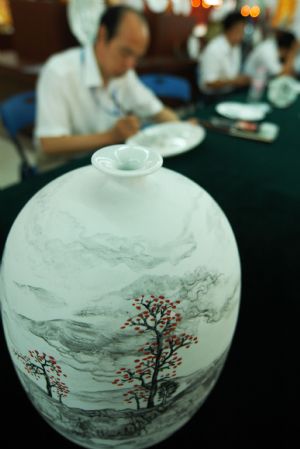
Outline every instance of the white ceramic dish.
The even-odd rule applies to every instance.
[[[126,141],[127,144],[135,144],[158,150],[160,154],[164,157],[172,156],[180,154],[190,150],[199,144],[204,140],[206,133],[203,127],[198,125],[194,125],[188,122],[169,122],[150,126],[142,130]]]
[[[227,118],[232,119],[238,119],[251,121],[255,121],[262,120],[270,109],[270,107],[267,103],[249,104],[245,104],[237,102],[221,102],[216,107],[216,111],[221,115]]]

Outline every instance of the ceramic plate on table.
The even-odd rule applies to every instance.
[[[262,120],[270,109],[270,106],[266,103],[251,104],[247,104],[236,102],[221,102],[216,107],[216,111],[221,115],[227,118],[236,120],[240,119],[241,120],[255,121]]]
[[[168,122],[150,126],[139,132],[126,141],[127,144],[135,144],[158,150],[163,157],[166,157],[180,154],[190,150],[201,143],[205,137],[206,133],[203,127],[186,122]]]

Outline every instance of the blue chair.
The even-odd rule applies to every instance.
[[[32,126],[33,126],[35,120],[36,104],[36,97],[35,91],[28,91],[23,93],[14,95],[3,101],[0,105],[0,116],[7,133],[14,144],[17,151],[21,159],[20,174],[21,180],[24,180],[36,174],[37,172],[36,167],[32,166],[29,162],[19,136],[20,132]]]
[[[140,80],[149,88],[159,97],[164,99],[167,98],[180,101],[183,103],[187,103],[191,102],[192,98],[192,91],[191,86],[189,82],[186,78],[174,75],[159,73],[150,73],[148,74],[144,74],[139,76]]]

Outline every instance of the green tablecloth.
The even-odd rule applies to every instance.
[[[285,110],[273,110],[266,118],[280,125],[280,132],[276,142],[269,144],[247,141],[210,131],[201,145],[186,153],[165,160],[164,165],[193,179],[210,193],[223,209],[233,228],[240,251],[242,270],[242,296],[239,320],[231,351],[224,370],[216,387],[204,405],[185,428],[157,448],[186,447],[186,441],[195,437],[202,448],[228,447],[232,449],[287,448],[295,447],[291,442],[293,431],[292,401],[297,406],[294,390],[298,385],[299,377],[296,370],[299,336],[297,331],[299,311],[300,201],[300,100]],[[52,179],[67,171],[89,163],[89,157],[15,186],[0,191],[0,231],[2,248],[9,229],[19,210],[36,191]],[[46,432],[49,446],[55,444],[62,448],[75,447],[55,434],[35,413],[25,397],[13,372],[7,353],[3,351],[2,356],[6,372],[10,373],[10,383],[6,390],[8,406],[15,419],[23,413],[29,416],[27,424],[35,429],[36,439],[31,447],[36,449]],[[197,111],[200,118],[208,118],[214,111],[214,106]],[[21,444],[23,435],[14,435],[15,444]],[[33,424],[29,419],[36,420],[38,427]]]

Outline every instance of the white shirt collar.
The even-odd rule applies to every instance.
[[[237,48],[237,46],[232,46],[228,40],[225,34],[223,34],[221,35],[223,42],[224,50],[228,52],[226,53],[230,53],[230,52],[234,51],[235,48]]]
[[[83,66],[83,76],[85,85],[90,88],[95,87],[99,87],[103,86],[103,81],[102,77],[96,58],[93,46],[87,46],[82,49],[81,58]]]

